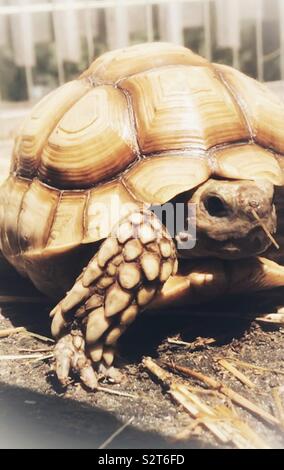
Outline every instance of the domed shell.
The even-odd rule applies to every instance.
[[[229,67],[210,63],[184,47],[163,43],[149,43],[107,53],[98,58],[80,78],[64,85],[48,95],[36,105],[22,127],[15,144],[11,174],[2,189],[1,244],[4,255],[22,272],[27,272],[32,279],[38,275],[34,259],[47,259],[57,253],[66,253],[76,247],[93,243],[107,236],[114,223],[136,203],[163,204],[181,192],[192,189],[212,176],[242,179],[267,178],[276,185],[283,185],[283,177],[278,161],[284,152],[284,108],[282,103],[260,83]]]

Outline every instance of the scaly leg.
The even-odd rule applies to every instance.
[[[180,304],[185,305],[207,301],[215,297],[219,297],[230,294],[268,291],[275,288],[284,286],[284,266],[280,265],[275,262],[265,258],[260,257],[248,259],[233,261],[224,261],[215,259],[191,261],[175,276],[172,277],[166,282],[161,291],[151,304],[151,309],[158,309]],[[278,305],[274,311],[278,313],[269,313],[258,317],[259,322],[284,325],[284,310],[283,303]]]
[[[169,277],[176,273],[177,267],[175,246],[166,230],[152,212],[143,210],[130,215],[119,224],[111,235],[103,243],[98,251],[62,301],[51,312],[52,320],[52,334],[58,341],[55,350],[55,367],[58,378],[63,385],[67,384],[70,370],[78,372],[84,384],[94,390],[97,385],[97,372],[110,373],[115,353],[115,344],[127,327],[146,306],[153,300]]]

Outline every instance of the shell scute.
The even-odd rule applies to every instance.
[[[283,127],[284,117],[284,104],[268,87],[261,83],[230,67],[217,64],[214,66],[218,70],[226,85],[231,91],[246,117],[251,133],[252,138],[259,144],[267,148],[271,148],[280,153],[284,153],[284,131]]]
[[[135,150],[135,142],[132,131],[126,98],[121,91],[110,86],[103,86],[92,89],[74,104],[62,118],[52,132],[43,150],[39,171],[39,176],[43,181],[47,181],[60,188],[87,188],[93,186],[103,180],[107,180],[126,168],[136,157]]]
[[[85,208],[89,192],[85,191],[78,192],[74,191],[61,191],[60,198],[55,212],[53,221],[47,244],[47,248],[55,248],[61,246],[74,245],[78,245],[84,240],[84,216]]]
[[[53,130],[55,125],[72,105],[90,89],[90,85],[84,81],[74,80],[62,86],[49,94],[38,103],[33,109],[25,121],[21,130],[21,136],[17,139],[14,158],[17,166],[14,169],[20,176],[30,178],[36,175],[39,164],[41,159],[42,151],[48,137]]]
[[[45,187],[40,181],[34,180],[29,187],[23,198],[20,211],[18,218],[18,235],[19,245],[22,252],[35,251],[46,246],[54,218],[54,216],[60,195],[59,191],[54,189]]]
[[[216,77],[213,70],[209,67],[185,66],[166,67],[159,68],[133,76],[121,82],[120,86],[129,92],[132,100],[137,127],[138,141],[143,154],[148,154],[167,150],[175,150],[187,148],[207,150],[213,146],[246,140],[250,137],[246,124],[240,111],[230,94],[223,85]]]
[[[211,171],[208,160],[205,154],[197,154],[193,155],[190,151],[185,152],[180,152],[169,154],[158,155],[147,158],[139,162],[123,176],[123,180],[129,191],[135,195],[137,199],[150,204],[163,204],[173,198],[178,194],[189,190],[205,181],[210,177]]]
[[[161,43],[155,43],[141,44],[108,52],[104,54],[100,57],[83,73],[82,77],[92,78],[95,83],[116,83],[120,80],[126,77],[155,68],[165,66],[177,65],[181,64],[186,65],[209,66],[208,61],[184,47],[168,43]]]

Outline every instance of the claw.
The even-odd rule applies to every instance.
[[[98,385],[98,381],[97,376],[91,364],[91,361],[88,359],[83,351],[80,351],[80,352],[74,362],[74,370],[79,373],[81,381],[82,381],[84,385],[88,387],[89,389],[94,390],[96,389]]]
[[[97,376],[94,370],[90,363],[90,365],[83,368],[80,372],[80,377],[82,381],[85,385],[87,387],[91,390],[95,390],[98,386],[98,381]]]
[[[93,390],[97,388],[98,382],[96,373],[93,368],[90,361],[87,357],[84,350],[85,344],[81,332],[73,332],[61,338],[56,345],[54,350],[55,362],[55,370],[59,381],[65,388],[70,382],[69,374],[71,370],[78,373],[82,381],[89,389]]]
[[[59,337],[62,332],[66,327],[68,323],[66,321],[62,312],[61,308],[59,308],[56,312],[53,318],[51,326],[51,331],[54,338],[55,338]]]
[[[65,387],[67,386],[70,381],[69,376],[71,365],[72,357],[74,353],[74,350],[72,342],[72,335],[67,335],[59,340],[55,347],[54,351],[55,363],[55,369],[57,377],[60,383]]]
[[[104,348],[103,355],[103,359],[107,366],[110,367],[112,364],[114,360],[115,350],[110,346],[105,346]]]
[[[99,370],[98,371],[100,378],[105,378],[109,380],[110,382],[119,384],[120,383],[124,381],[125,381],[125,376],[116,368],[112,366],[111,367],[107,367],[101,363],[99,366]]]

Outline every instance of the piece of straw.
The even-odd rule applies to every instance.
[[[191,377],[204,383],[211,388],[216,389],[223,394],[229,398],[235,403],[242,407],[266,421],[271,424],[280,425],[280,423],[278,419],[268,412],[264,410],[257,405],[220,382],[200,372],[190,369],[190,368],[181,366],[172,362],[171,363],[165,362],[165,365],[172,370],[180,372],[185,375]]]
[[[242,383],[250,388],[255,388],[255,384],[247,377],[240,371],[238,369],[225,359],[221,359],[217,362],[219,362],[219,364],[233,375]]]
[[[97,448],[99,449],[104,449],[118,436],[133,422],[134,418],[135,417],[132,417],[118,429],[108,438]]]
[[[251,209],[251,212],[258,222],[265,233],[277,250],[281,249],[280,248],[280,247],[276,240],[275,239],[269,231],[263,222],[259,217],[257,213],[254,209]]]

